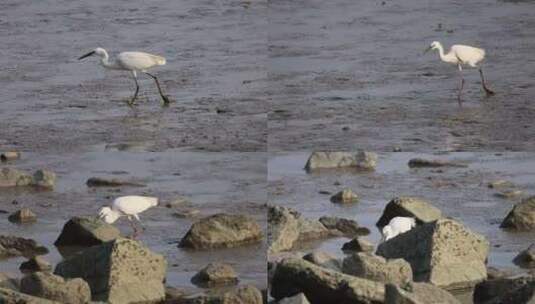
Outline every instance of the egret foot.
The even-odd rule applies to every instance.
[[[169,105],[171,101],[170,100],[167,96],[163,95],[161,95],[163,102],[163,106],[165,107],[169,106]]]
[[[487,97],[495,95],[495,92],[487,88],[484,89]]]

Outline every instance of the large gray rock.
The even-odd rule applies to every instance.
[[[368,170],[374,170],[376,166],[378,157],[375,153],[362,151],[358,152],[313,152],[309,158],[304,168],[309,171],[316,169],[350,168]]]
[[[198,249],[225,248],[234,247],[250,243],[259,242],[263,237],[263,233],[258,223],[248,216],[242,215],[217,214],[202,219],[192,225],[190,229],[180,242],[180,246],[189,248]]]
[[[31,239],[27,239],[19,237],[11,236],[0,235],[0,256],[8,257],[11,256],[17,256],[21,255],[27,257],[32,257],[38,255],[43,255],[49,252],[47,248],[42,246],[38,245],[36,241]]]
[[[136,241],[123,238],[118,239],[96,246],[90,247],[63,261],[57,265],[54,273],[66,278],[82,278],[89,284],[94,300],[106,301],[113,304],[119,303],[154,302],[163,300],[165,296],[165,290],[163,282],[166,274],[167,263],[164,257],[151,251]]]
[[[371,253],[357,253],[347,257],[343,261],[343,265],[342,269],[344,273],[384,283],[390,283],[403,286],[412,281],[412,270],[409,263],[402,259],[397,259],[387,260],[383,257],[377,256]]]
[[[5,288],[0,287],[0,303],[5,304],[65,304],[60,302],[47,300],[47,299],[40,298],[25,294],[11,289]]]
[[[350,241],[343,244],[342,250],[345,251],[366,252],[372,252],[374,249],[374,244],[364,239],[360,238],[355,238]]]
[[[525,250],[521,252],[514,258],[513,262],[517,265],[523,268],[535,268],[535,243],[533,243]]]
[[[341,260],[340,260],[326,252],[320,251],[314,251],[303,256],[303,259],[312,263],[316,265],[337,271],[341,271],[342,267],[342,265]]]
[[[271,296],[276,299],[280,299],[292,296],[298,293],[304,293],[309,301],[314,304],[324,303],[351,304],[359,303],[378,304],[384,302],[384,284],[377,282],[344,274],[318,266],[302,259],[292,258],[283,259],[276,267],[271,286]]]
[[[10,187],[23,186],[27,186],[31,185],[33,180],[32,176],[20,170],[11,168],[2,168],[0,171],[0,187]]]
[[[66,280],[59,276],[46,272],[35,272],[23,278],[21,281],[20,291],[26,294],[59,302],[73,304],[81,304],[88,303],[91,299],[91,292],[88,284],[84,280],[77,278]]]
[[[26,223],[35,222],[37,218],[37,216],[28,208],[23,208],[9,215],[8,219],[10,222],[19,223]]]
[[[376,224],[377,226],[381,228],[389,224],[391,219],[398,216],[403,217],[412,217],[416,219],[417,223],[427,223],[442,218],[441,211],[426,201],[422,199],[414,197],[397,197],[390,201],[385,208],[382,215]]]
[[[229,285],[238,283],[238,278],[236,273],[234,269],[228,264],[213,262],[215,263],[210,263],[202,269],[192,278],[192,282],[196,284],[201,286],[210,287],[218,285]]]
[[[5,274],[0,272],[0,288],[5,288],[14,290],[18,291],[19,287],[19,284],[17,279],[12,278]]]
[[[336,203],[346,204],[349,203],[357,202],[359,198],[358,195],[348,188],[341,191],[334,195],[330,198],[331,202]]]
[[[489,242],[482,236],[471,231],[458,222],[450,219],[441,219],[435,222],[429,223],[418,226],[379,245],[376,253],[389,259],[398,258],[403,258],[411,264],[415,282],[429,282],[442,288],[451,289],[470,287],[481,281],[485,280],[487,276],[485,263],[489,249]]]
[[[535,196],[533,196],[525,199],[515,206],[513,208],[506,217],[501,224],[500,228],[509,228],[517,230],[526,231],[535,229]]]
[[[54,172],[48,170],[44,170],[40,169],[41,170],[38,170],[33,174],[32,185],[37,187],[53,189],[54,188],[56,180],[56,176]]]
[[[406,290],[404,287],[392,284],[386,284],[385,300],[385,304],[461,304],[461,302],[448,292],[431,284],[425,283],[412,283],[405,286]]]
[[[336,230],[340,232],[346,236],[351,237],[366,235],[370,234],[370,230],[368,228],[360,226],[355,220],[337,217],[323,216],[319,220],[325,227],[332,230]]]
[[[530,304],[535,303],[535,277],[523,274],[517,276],[487,280],[476,285],[473,295],[473,301],[477,304],[500,304],[504,303],[525,304]]]
[[[249,285],[243,285],[227,291],[218,291],[206,293],[199,293],[183,297],[172,303],[187,304],[262,304],[263,300],[261,292],[256,287]]]
[[[106,223],[98,218],[90,216],[83,216],[81,217],[73,217],[65,224],[58,238],[54,244],[57,246],[92,246],[101,244],[116,239],[120,236],[120,231],[112,225]]]
[[[36,256],[31,258],[27,261],[22,263],[19,268],[23,273],[29,272],[50,271],[52,270],[52,267],[50,263],[39,256]]]
[[[313,220],[302,217],[300,213],[292,209],[279,206],[271,206],[268,210],[268,240],[269,248],[268,252],[272,254],[291,249],[296,242],[306,241],[324,238],[332,235],[331,231],[325,227],[322,223],[317,220]]]

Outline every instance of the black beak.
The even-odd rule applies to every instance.
[[[424,55],[425,54],[430,50],[432,49],[432,46],[427,47],[424,51]]]
[[[78,60],[80,60],[90,56],[96,53],[94,52],[96,51],[92,51],[78,58]]]

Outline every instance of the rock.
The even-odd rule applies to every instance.
[[[3,247],[0,243],[0,259],[3,259],[11,257],[20,256],[23,254],[19,251],[13,248],[7,248]]]
[[[535,196],[533,196],[523,200],[515,206],[513,208],[506,217],[501,224],[500,228],[509,228],[517,230],[521,230],[525,231],[535,229]]]
[[[374,170],[377,162],[377,154],[370,152],[359,152],[313,152],[306,163],[305,168],[308,172],[317,169],[349,168],[368,170]]]
[[[59,263],[56,267],[54,273],[65,278],[82,278],[89,284],[94,300],[116,303],[157,302],[163,300],[165,296],[164,280],[166,273],[167,263],[164,257],[151,251],[136,241],[123,238],[118,239],[88,248]]]
[[[35,222],[37,218],[37,216],[28,208],[23,208],[11,214],[8,218],[9,222],[20,223],[24,223]]]
[[[416,227],[407,232],[380,244],[376,253],[389,259],[398,258],[403,258],[411,264],[414,280],[418,282],[428,282],[445,289],[465,288],[470,287],[483,280],[487,277],[485,264],[489,249],[489,242],[482,236],[471,231],[458,222],[450,219],[440,219],[435,222],[427,223]]]
[[[263,233],[258,223],[248,216],[241,215],[217,214],[202,219],[192,225],[190,229],[182,239],[179,246],[196,249],[227,248],[234,247],[250,243],[258,242],[263,238]]]
[[[513,272],[510,270],[502,270],[491,266],[487,266],[487,280],[491,280],[495,279],[508,277],[513,275]]]
[[[0,171],[0,187],[9,187],[24,186],[28,186],[32,184],[32,176],[22,171],[16,169],[10,168],[2,168]]]
[[[0,254],[6,254],[9,256],[18,255],[22,255],[28,257],[32,257],[38,255],[43,255],[48,253],[48,249],[45,247],[37,245],[36,241],[29,239],[22,238],[13,236],[0,235]]]
[[[166,286],[165,291],[165,301],[161,304],[177,304],[182,303],[182,299],[187,295],[185,290],[179,288]]]
[[[290,297],[284,298],[277,302],[277,304],[311,304],[303,293],[299,293],[299,294]]]
[[[510,199],[519,197],[524,195],[524,192],[520,190],[505,190],[507,191],[503,191],[495,193],[494,196],[505,199]]]
[[[495,180],[497,181],[489,182],[487,187],[495,189],[498,188],[507,188],[514,187],[514,185],[512,182],[504,180]]]
[[[20,159],[21,154],[20,152],[12,151],[7,151],[9,152],[4,152],[1,154],[0,155],[0,160],[3,162],[5,162]]]
[[[0,287],[0,303],[5,304],[62,304],[62,303],[32,296],[10,289]]]
[[[190,202],[186,199],[182,197],[178,197],[165,204],[165,207],[170,208],[181,207],[185,205],[190,204]]]
[[[412,283],[405,288],[392,284],[387,284],[385,294],[385,304],[461,304],[461,302],[448,292],[431,284],[425,283]]]
[[[91,293],[88,283],[79,278],[65,280],[61,277],[47,272],[35,272],[23,278],[21,281],[20,292],[38,297],[60,302],[62,303],[77,304],[89,303],[91,299]]]
[[[288,258],[283,260],[276,266],[271,288],[271,296],[276,299],[280,299],[292,296],[298,293],[304,293],[309,301],[314,304],[327,303],[347,304],[354,303],[363,303],[378,304],[384,302],[384,284],[361,278],[348,275],[315,265],[302,259],[292,258]]]
[[[278,206],[270,206],[268,209],[268,241],[269,247],[268,252],[272,254],[291,249],[299,237],[298,224],[297,218],[301,215],[296,211],[289,208]]]
[[[337,271],[341,271],[342,267],[342,264],[340,260],[333,256],[328,253],[321,251],[314,251],[303,256],[303,259],[312,263],[319,266]]]
[[[473,299],[474,303],[496,304],[501,303],[505,303],[526,304],[535,302],[535,277],[526,275],[517,276],[484,281],[476,285],[473,295]]]
[[[419,198],[413,197],[397,197],[390,201],[385,208],[382,215],[376,224],[380,228],[387,226],[391,219],[398,216],[403,217],[411,217],[415,218],[418,224],[432,222],[443,217],[440,210],[429,203]]]
[[[253,304],[262,304],[263,302],[262,293],[256,287],[249,285],[243,285],[228,291],[211,293],[212,294],[203,293],[186,296],[180,299],[180,301],[174,303],[185,304]]]
[[[33,176],[32,183],[33,186],[44,188],[53,189],[55,185],[56,180],[56,176],[54,172],[47,170],[37,170],[34,174]]]
[[[3,288],[9,289],[17,291],[19,290],[18,281],[17,279],[12,278],[5,274],[0,272],[0,289]]]
[[[217,263],[211,263],[209,264],[195,275],[192,279],[192,282],[198,285],[205,287],[212,287],[217,285],[221,285],[238,284],[238,278],[236,273],[230,265],[216,262]]]
[[[390,283],[403,286],[408,283],[412,282],[412,270],[410,264],[403,259],[397,259],[387,260],[382,257],[369,253],[364,253],[360,252],[347,257],[343,261],[342,272],[347,274],[356,276],[379,282]]]
[[[339,231],[345,235],[349,237],[366,235],[370,234],[370,230],[368,228],[359,226],[355,220],[336,217],[331,217],[325,216],[318,219],[326,228]]]
[[[112,225],[106,223],[98,218],[90,216],[84,216],[80,217],[73,217],[65,224],[60,235],[54,244],[57,246],[90,246],[102,244],[102,243],[114,240],[120,236],[120,231]]]
[[[374,245],[370,242],[364,239],[360,238],[355,238],[350,241],[343,244],[342,250],[345,251],[366,252],[372,252],[374,249]]]
[[[332,235],[330,231],[320,222],[316,220],[312,220],[301,217],[301,214],[293,209],[279,206],[270,206],[268,209],[268,235],[269,253],[271,254],[291,249],[295,242],[314,240],[327,237]]]
[[[174,216],[180,218],[192,218],[197,216],[200,214],[200,210],[199,209],[191,208],[181,208],[181,209],[174,212],[173,215]]]
[[[517,265],[523,268],[535,268],[535,243],[532,243],[527,249],[521,252],[514,258],[513,262]]]
[[[357,194],[356,194],[350,189],[345,189],[341,191],[334,195],[330,198],[331,202],[336,203],[343,203],[341,204],[357,202],[359,198]]]
[[[31,258],[27,261],[22,263],[19,268],[22,272],[33,272],[46,271],[50,271],[52,268],[51,264],[39,256],[36,256]]]
[[[115,178],[109,178],[95,177],[91,177],[86,181],[86,185],[89,187],[114,187],[127,186],[142,187],[146,186],[146,185],[139,183],[127,181],[120,180]]]
[[[461,168],[468,167],[468,165],[466,164],[452,161],[440,160],[436,160],[438,159],[431,160],[419,158],[414,158],[409,161],[408,166],[412,168],[421,167],[463,167]]]

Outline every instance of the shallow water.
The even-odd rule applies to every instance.
[[[308,174],[303,168],[310,153],[302,153],[276,153],[270,156],[268,164],[269,202],[294,208],[307,217],[316,218],[327,215],[354,218],[361,225],[370,228],[371,234],[365,237],[377,245],[380,239],[380,231],[374,226],[389,200],[398,196],[416,196],[424,198],[440,209],[444,215],[460,221],[469,228],[484,235],[491,243],[488,265],[520,271],[511,261],[518,252],[526,248],[535,238],[534,232],[509,232],[499,228],[501,221],[519,199],[507,200],[493,196],[498,190],[488,188],[488,182],[503,179],[513,182],[517,189],[524,191],[526,196],[534,194],[535,174],[532,169],[535,165],[535,154],[515,152],[503,153],[466,153],[436,154],[402,153],[380,153],[376,172],[363,172],[331,170]],[[407,164],[410,159],[416,157],[446,159],[460,161],[468,164],[468,168],[426,168],[410,169]],[[297,250],[304,252],[316,249],[324,250],[342,257],[341,245],[350,239],[344,238],[335,238],[322,241],[316,241],[301,245]],[[334,204],[329,201],[330,195],[320,194],[319,191],[328,191],[334,194],[346,187],[350,188],[360,196],[360,200],[357,204],[345,205]],[[339,187],[333,184],[339,182]]]
[[[395,146],[407,151],[502,151],[507,150],[526,151],[535,149],[533,118],[535,113],[532,97],[535,91],[532,80],[535,72],[535,62],[531,52],[535,47],[535,2],[481,0],[457,2],[435,0],[427,1],[355,1],[345,0],[323,1],[300,1],[270,0],[269,65],[271,104],[269,117],[268,146],[271,151],[340,150],[362,149],[377,151],[392,151]],[[484,70],[489,86],[498,93],[490,98],[485,98],[480,85],[479,75],[476,70],[464,70],[466,81],[463,108],[458,107],[456,96],[458,73],[456,67],[440,62],[436,53],[423,55],[423,50],[434,40],[442,41],[446,48],[453,44],[468,44],[485,48],[487,53]]]
[[[29,207],[38,215],[37,223],[22,225],[11,224],[7,219],[8,214],[0,214],[0,230],[5,234],[31,238],[48,248],[51,252],[43,258],[55,264],[63,258],[53,244],[65,222],[74,215],[95,215],[99,208],[110,203],[113,197],[130,194],[151,195],[160,197],[160,205],[141,214],[141,219],[147,230],[138,238],[149,248],[166,256],[168,263],[167,285],[197,290],[190,282],[191,277],[209,262],[222,261],[231,264],[237,272],[241,283],[249,283],[261,288],[266,287],[265,243],[224,250],[196,251],[177,248],[177,243],[196,219],[173,217],[173,211],[163,205],[179,197],[187,198],[189,206],[200,210],[200,217],[220,212],[249,214],[266,229],[266,212],[264,206],[267,197],[266,188],[266,156],[262,153],[139,153],[117,152],[91,152],[69,156],[40,155],[32,153],[24,154],[22,160],[17,162],[17,167],[31,171],[44,167],[55,171],[59,177],[55,191],[38,192],[22,188],[0,191],[1,209],[12,212],[22,207]],[[84,183],[91,176],[113,177],[145,183],[147,187],[89,188]],[[0,272],[6,272],[19,276],[18,266],[25,259],[15,258],[0,261]],[[116,224],[125,236],[132,233],[126,221],[121,220]],[[17,205],[10,204],[14,200],[18,201]]]

